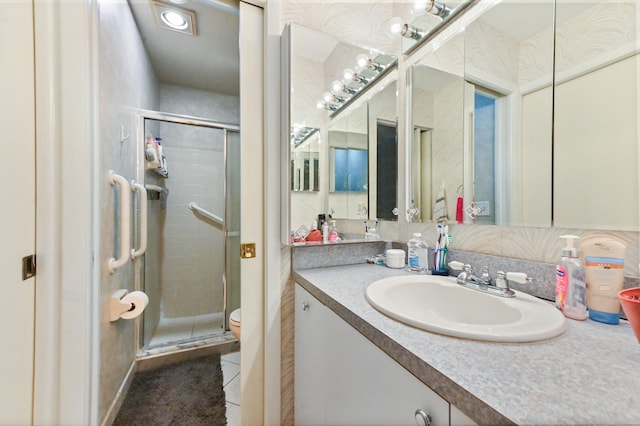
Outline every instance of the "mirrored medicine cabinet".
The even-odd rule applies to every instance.
[[[289,52],[289,70],[290,92],[288,114],[288,126],[291,131],[288,164],[290,218],[286,230],[295,231],[304,227],[309,230],[319,214],[328,214],[334,219],[358,219],[397,220],[397,156],[397,78],[396,57],[374,49],[353,45],[312,29],[292,23],[283,39],[290,38],[285,50]],[[350,66],[355,76],[348,79],[343,75]],[[368,58],[364,64],[357,64],[363,57]]]
[[[409,151],[407,173],[408,221],[432,221],[435,199],[444,187],[449,222],[520,226],[624,230],[638,230],[638,65],[637,6],[631,2],[572,2],[567,0],[527,2],[511,0],[487,7],[467,22],[460,22],[462,30],[426,49],[408,70],[411,92]],[[454,95],[442,96],[448,90],[454,90]],[[435,120],[444,114],[448,119]],[[433,161],[424,160],[428,153]]]
[[[430,39],[413,47],[409,56],[401,56],[396,72],[406,74],[407,86],[381,85],[379,91],[337,113],[316,108],[317,98],[331,83],[332,77],[323,75],[326,64],[298,58],[292,61],[291,108],[290,126],[298,122],[318,129],[319,191],[290,191],[290,219],[285,230],[309,222],[310,218],[296,214],[301,211],[334,212],[335,217],[354,219],[376,218],[394,220],[399,216],[386,218],[380,210],[379,183],[394,181],[393,173],[403,173],[406,186],[394,190],[405,194],[406,205],[396,207],[403,221],[433,223],[440,217],[435,202],[444,194],[447,220],[452,223],[638,231],[638,154],[640,69],[638,6],[632,1],[601,2],[597,1],[541,0],[537,1],[505,0],[499,3],[480,1],[471,3],[452,24]],[[384,126],[397,129],[398,120],[406,124],[405,134],[395,135],[407,151],[384,157],[395,163],[395,167],[380,166],[378,150],[372,147],[372,140],[383,138]],[[386,114],[372,114],[377,107],[375,96],[393,99]],[[405,92],[407,104],[399,107],[395,94]],[[404,170],[397,170],[398,155],[406,158]],[[362,180],[365,161],[368,165],[368,182]],[[312,204],[295,196],[302,195],[315,199]],[[368,152],[363,148],[368,137]],[[380,175],[390,171],[391,177]]]

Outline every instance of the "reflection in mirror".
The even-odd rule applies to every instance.
[[[292,140],[289,148],[290,156],[289,160],[290,209],[288,229],[294,231],[303,226],[310,230],[313,222],[320,213],[326,212],[326,195],[328,178],[326,174],[326,144],[322,143],[326,138],[326,129],[327,115],[325,110],[321,110],[316,107],[317,98],[324,90],[324,62],[336,46],[337,40],[323,33],[298,25],[291,25],[290,81],[290,124]],[[310,134],[315,129],[319,130],[302,143],[302,136],[296,142],[296,135],[300,135],[300,131]],[[309,180],[304,180],[306,173],[304,166],[304,159],[308,157],[309,171]],[[313,160],[317,151],[317,169]],[[305,181],[309,189],[305,190]],[[317,170],[317,187],[315,184]],[[296,153],[300,153],[296,161]]]
[[[366,219],[368,215],[369,173],[368,134],[368,105],[363,103],[348,114],[332,122],[329,127],[328,133],[329,155],[329,189],[328,206],[333,218],[356,219]]]
[[[552,156],[554,0],[527,2],[519,0],[506,0],[494,6],[465,27],[465,115],[470,122],[465,130],[465,147],[469,155],[469,163],[466,167],[465,190],[465,223],[491,224],[547,227],[551,226],[552,176],[551,160]]]
[[[640,6],[637,1],[603,1],[589,0],[581,1],[557,0],[556,11],[557,18],[554,120],[554,175],[553,214],[554,226],[637,231],[639,227],[638,196],[638,148],[640,71],[638,59]]]
[[[294,130],[291,146],[291,191],[319,191],[320,186],[319,181],[319,156],[320,146],[319,129],[306,127],[296,132]]]
[[[396,16],[389,21],[389,29],[392,34],[402,37],[401,46],[402,53],[408,53],[417,47],[422,40],[437,30],[447,21],[452,19],[474,1],[472,0],[415,0],[414,2],[408,3],[399,3],[395,6],[398,8],[405,4],[404,10],[400,12],[402,16]]]
[[[397,111],[397,74],[396,57],[376,50],[351,45],[324,33],[291,23],[290,76],[290,126],[294,135],[298,129],[319,129],[308,140],[298,146],[294,141],[289,149],[290,156],[289,179],[290,195],[290,230],[294,231],[303,226],[310,230],[320,214],[329,214],[334,219],[376,219],[376,206],[383,209],[379,219],[397,220],[390,212],[397,206],[397,139],[396,135]],[[343,79],[344,68],[351,68],[359,77],[366,79],[366,83],[353,78]],[[383,179],[383,185],[376,185],[377,179]],[[383,155],[378,155],[379,150],[386,150]],[[342,108],[332,108],[339,104]]]
[[[411,94],[411,124],[412,134],[409,148],[409,158],[407,170],[408,194],[407,220],[418,222],[439,222],[455,220],[458,203],[458,198],[462,198],[463,180],[464,122],[463,118],[464,102],[464,64],[462,59],[464,50],[464,34],[458,34],[427,53],[423,59],[410,68]]]
[[[375,212],[375,216],[371,215],[373,219],[397,221],[398,165],[397,118],[397,81],[393,75],[390,82],[381,86],[369,102],[369,150],[371,155],[369,176],[371,180],[369,205],[371,212]]]

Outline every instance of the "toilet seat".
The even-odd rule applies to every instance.
[[[231,331],[236,337],[236,338],[240,339],[241,317],[241,312],[240,308],[238,308],[230,313],[229,320],[229,327]]]
[[[240,325],[241,313],[240,308],[237,309],[233,311],[232,311],[229,317],[230,323],[235,323],[238,325]]]

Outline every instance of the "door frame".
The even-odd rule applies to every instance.
[[[98,84],[97,74],[98,30],[98,0],[75,2],[49,1],[34,2],[36,101],[36,248],[38,259],[36,295],[36,318],[34,396],[34,424],[97,424],[99,392],[99,326],[101,311],[99,300],[100,264],[98,205],[99,162],[95,153],[98,140],[97,118]]]

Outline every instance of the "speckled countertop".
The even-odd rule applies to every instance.
[[[616,326],[601,324],[590,320],[578,321],[569,320],[568,330],[559,337],[541,342],[521,344],[500,344],[460,339],[427,332],[403,324],[387,317],[373,308],[365,299],[365,288],[378,279],[410,273],[370,264],[351,265],[295,270],[294,277],[303,287],[421,380],[479,424],[640,424],[640,347],[629,324],[625,320]]]

